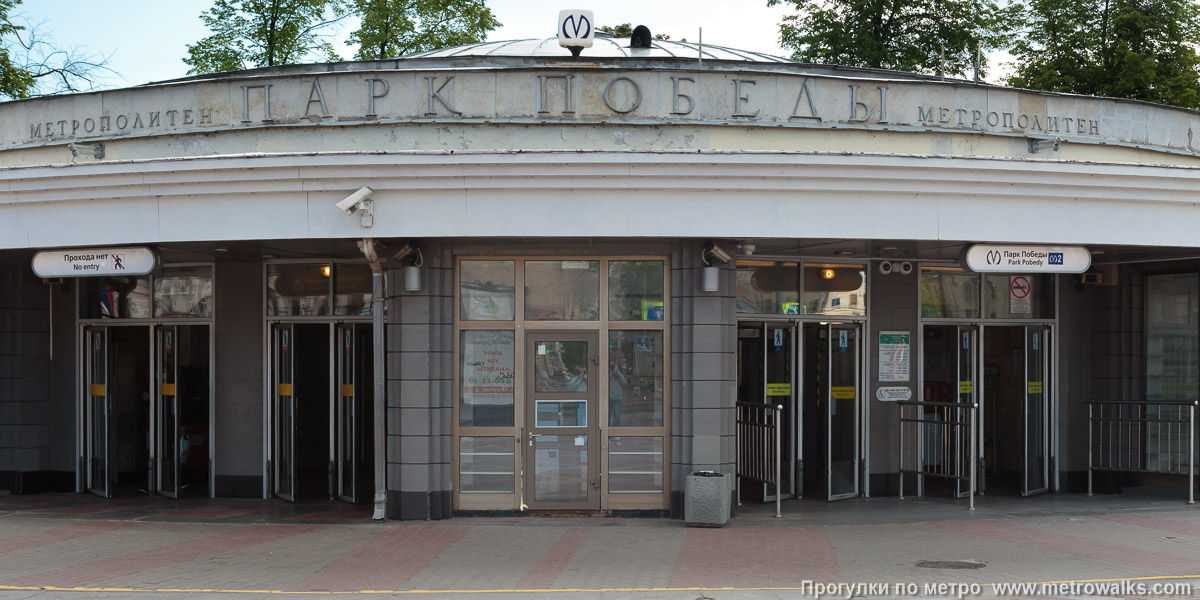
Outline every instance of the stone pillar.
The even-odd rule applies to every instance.
[[[388,488],[387,517],[392,519],[419,520],[450,518],[452,510],[452,447],[453,433],[451,391],[454,308],[453,256],[448,245],[422,242],[423,264],[421,268],[422,290],[415,292],[404,292],[403,264],[388,265],[387,280],[387,460]]]
[[[736,341],[736,270],[733,263],[721,265],[720,290],[716,292],[701,292],[703,262],[699,255],[704,241],[684,241],[673,246],[671,261],[671,346],[672,350],[671,441],[671,517],[682,518],[685,476],[696,470],[710,469],[733,474],[735,465]]]

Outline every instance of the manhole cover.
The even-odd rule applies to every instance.
[[[922,561],[915,564],[915,567],[929,569],[978,569],[986,567],[986,563],[975,561]]]

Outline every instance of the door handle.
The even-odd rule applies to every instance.
[[[534,446],[534,438],[542,437],[542,434],[540,434],[529,432],[531,433],[528,433],[530,447]]]

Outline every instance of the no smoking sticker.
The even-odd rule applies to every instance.
[[[1010,313],[1014,315],[1031,314],[1031,299],[1032,285],[1030,279],[1026,276],[1020,275],[1010,277]]]

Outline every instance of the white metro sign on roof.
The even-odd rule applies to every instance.
[[[144,247],[119,247],[113,248],[66,249],[40,251],[33,257],[32,268],[36,275],[43,278],[113,276],[128,276],[147,275],[157,267],[158,258],[152,249]]]
[[[1083,273],[1091,266],[1091,254],[1086,248],[1079,246],[1048,246],[985,244],[976,244],[966,249],[963,259],[965,266],[971,271],[987,273]]]
[[[593,12],[588,10],[561,10],[558,17],[558,37],[560,46],[566,47],[589,48],[593,46],[594,32],[594,25]]]

